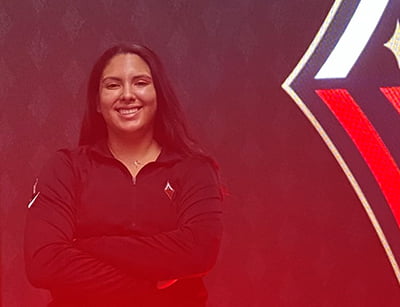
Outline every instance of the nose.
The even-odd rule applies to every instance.
[[[127,101],[131,101],[135,99],[135,95],[134,90],[129,84],[125,85],[124,86],[121,95],[121,100]]]

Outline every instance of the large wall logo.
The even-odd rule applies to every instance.
[[[397,279],[400,283],[400,183],[400,29],[399,21],[400,2],[396,0],[336,0],[321,28],[303,57],[282,86],[298,105],[317,130],[337,160],[355,191],[378,236],[387,255]]]

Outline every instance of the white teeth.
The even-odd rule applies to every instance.
[[[123,115],[127,115],[137,113],[135,112],[139,111],[139,107],[134,107],[136,108],[126,109],[119,109],[118,112]]]

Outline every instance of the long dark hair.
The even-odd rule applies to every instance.
[[[201,156],[205,158],[210,159],[209,157],[189,133],[183,112],[178,99],[167,77],[162,64],[157,55],[150,48],[137,44],[119,44],[106,50],[95,63],[91,72],[87,87],[87,105],[82,124],[80,134],[79,145],[83,145],[94,144],[99,140],[107,137],[107,131],[105,122],[101,114],[96,111],[96,107],[99,99],[99,86],[101,77],[104,69],[112,58],[119,54],[135,54],[141,57],[147,64],[151,71],[156,92],[157,98],[157,109],[154,124],[154,138],[162,147],[182,154],[186,156]]]

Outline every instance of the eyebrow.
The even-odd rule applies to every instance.
[[[121,78],[116,77],[112,76],[104,76],[101,82],[103,83],[109,80],[122,81]],[[152,77],[150,75],[144,74],[139,74],[141,75],[137,75],[132,78],[134,80],[145,78],[144,79],[152,80]]]

